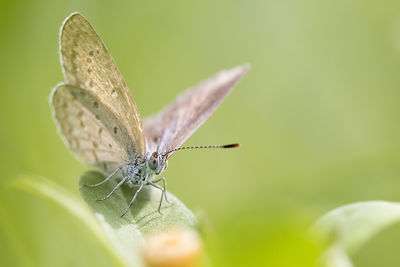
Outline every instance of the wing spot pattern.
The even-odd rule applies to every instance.
[[[98,162],[98,157],[95,151],[94,150],[92,151],[93,157],[94,157],[96,162]]]
[[[112,148],[112,144],[110,142],[109,144],[109,148],[111,149]]]
[[[114,87],[111,91],[111,95],[114,97],[118,96],[117,95],[117,93],[115,88]]]
[[[90,63],[92,62],[92,59],[91,58],[87,58],[87,63],[91,64]]]
[[[81,119],[80,124],[80,125],[83,129],[85,126],[85,125],[83,121]]]
[[[82,110],[77,113],[77,117],[80,118],[83,116],[83,111]]]
[[[93,140],[93,144],[92,142],[94,148],[98,149],[96,148],[98,148],[98,143],[94,141]]]
[[[92,51],[93,50],[89,51],[89,56],[93,57],[94,56],[94,52]]]
[[[98,133],[100,136],[103,130],[103,128],[99,128]]]
[[[92,69],[90,68],[87,69],[88,74],[90,74],[92,71]]]
[[[99,107],[99,103],[96,101],[94,101],[93,104],[94,107],[97,108]]]
[[[114,127],[114,134],[117,134],[118,132],[118,127]]]

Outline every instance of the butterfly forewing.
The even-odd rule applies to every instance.
[[[64,74],[67,84],[84,89],[90,92],[98,98],[99,102],[106,106],[120,122],[124,126],[132,144],[126,143],[124,147],[130,150],[128,153],[133,153],[143,157],[145,154],[145,139],[143,133],[143,129],[139,113],[137,108],[127,86],[120,73],[114,61],[100,38],[86,19],[76,12],[66,19],[61,29],[60,46],[61,57]]]
[[[128,137],[126,132],[114,117],[114,115],[92,95],[85,90],[62,84],[54,88],[51,99],[51,103],[53,107],[54,118],[63,137],[68,146],[75,155],[86,164],[98,167],[107,173],[111,172],[128,161],[129,156],[122,144],[126,141],[121,140]],[[118,127],[117,133],[114,133],[114,127]]]
[[[147,145],[148,149],[152,151],[158,150],[160,152],[165,152],[182,145],[207,119],[218,107],[230,92],[234,86],[249,69],[249,65],[243,65],[230,70],[220,72],[215,76],[186,91],[182,95],[178,96],[176,100],[155,116],[144,119],[144,127]]]

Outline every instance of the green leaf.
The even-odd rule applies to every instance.
[[[82,185],[97,183],[105,178],[100,172],[89,171],[80,178],[80,192],[90,209],[77,197],[58,185],[45,178],[34,175],[23,175],[13,181],[13,186],[53,201],[60,205],[81,221],[96,238],[108,253],[118,266],[143,266],[140,255],[145,234],[161,232],[171,228],[182,227],[197,228],[197,220],[191,211],[173,195],[168,193],[168,199],[170,203],[163,202],[162,215],[157,211],[161,195],[160,191],[152,187],[145,186],[138,196],[130,211],[123,218],[119,217],[125,210],[134,193],[134,189],[124,185],[119,189],[107,200],[100,202],[95,200],[106,196],[115,186],[117,181],[110,181],[103,185],[95,188],[90,188]]]
[[[319,259],[318,265],[316,266],[335,267],[353,267],[353,265],[348,255],[340,245],[333,245],[323,253],[323,254]]]
[[[94,216],[84,202],[68,191],[46,178],[30,174],[24,174],[13,180],[11,186],[15,187],[41,197],[55,202],[65,209],[82,222],[95,237],[115,262],[118,265],[122,266],[128,264],[118,251],[111,245],[107,237]]]
[[[94,184],[103,180],[105,176],[99,172],[91,171],[84,174],[80,180],[80,191],[82,196],[94,213],[104,230],[113,245],[123,257],[134,266],[139,265],[140,259],[139,255],[143,240],[145,234],[161,232],[171,228],[182,227],[197,228],[197,220],[191,211],[185,207],[185,205],[170,193],[166,194],[170,203],[164,201],[161,209],[162,215],[157,211],[161,196],[161,191],[151,186],[144,186],[130,210],[123,218],[121,216],[127,208],[137,188],[124,185],[119,188],[109,199],[99,202],[95,200],[105,197],[118,183],[115,179],[95,188],[87,187],[83,184]]]
[[[317,221],[312,230],[320,236],[330,239],[331,244],[323,256],[323,260],[327,266],[352,266],[346,254],[351,254],[357,251],[373,237],[385,228],[400,221],[400,203],[387,202],[383,201],[367,201],[346,205],[335,209],[329,212]],[[342,263],[348,261],[346,265]],[[335,264],[338,262],[343,264]]]
[[[329,212],[320,219],[317,222],[315,226],[324,236],[334,235],[335,241],[340,243],[348,252],[354,252],[367,242],[371,238],[385,228],[395,223],[400,221],[400,203],[387,202],[383,201],[367,201],[346,205],[333,210]]]

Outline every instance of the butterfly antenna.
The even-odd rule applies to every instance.
[[[176,151],[180,150],[191,149],[201,149],[218,148],[233,148],[241,146],[238,144],[240,143],[233,143],[235,144],[219,145],[201,146],[189,146],[179,147],[163,153],[160,155],[164,156]]]

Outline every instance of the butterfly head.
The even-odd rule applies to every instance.
[[[166,155],[156,152],[154,152],[148,157],[147,162],[148,167],[155,172],[156,175],[158,175],[163,171],[165,170],[168,164]]]

